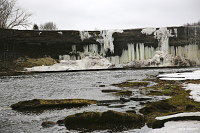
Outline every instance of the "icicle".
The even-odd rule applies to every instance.
[[[140,58],[139,50],[139,46],[137,42],[136,47],[136,60],[139,60]]]
[[[76,45],[72,45],[72,52],[76,53]]]
[[[100,31],[99,38],[98,37],[96,41],[100,43],[104,48],[105,51],[108,51],[108,48],[113,54],[114,52],[114,45],[113,44],[114,38],[112,37],[113,33],[117,32],[121,33],[124,31],[122,30],[102,30],[104,31]]]

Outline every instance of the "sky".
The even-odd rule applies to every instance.
[[[31,12],[33,14],[30,19],[31,22],[39,25],[50,21],[56,23],[58,29],[63,30],[78,30],[115,29],[131,29],[135,28],[156,27],[176,26],[180,26],[186,23],[196,22],[200,20],[200,0],[17,0],[19,6],[27,11]]]

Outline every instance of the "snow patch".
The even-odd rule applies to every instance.
[[[190,90],[191,92],[190,91],[190,96],[189,97],[195,101],[198,102],[200,102],[200,84],[188,84],[185,86],[186,90]]]
[[[58,34],[63,35],[63,32],[59,31],[61,32],[57,32]]]
[[[152,35],[156,30],[156,28],[144,28],[146,29],[142,29],[141,33],[144,34],[148,35]]]

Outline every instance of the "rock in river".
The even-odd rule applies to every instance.
[[[42,126],[42,127],[46,128],[55,126],[57,124],[55,122],[51,121],[46,121],[41,124]]]
[[[70,129],[75,130],[86,129],[89,131],[95,130],[112,129],[119,130],[131,128],[139,128],[143,126],[144,124],[144,120],[143,116],[133,113],[125,113],[113,111],[108,111],[104,112],[85,112],[72,115],[68,116],[64,119],[64,123],[66,127],[70,130]]]
[[[22,101],[15,104],[11,105],[11,108],[15,110],[25,110],[36,109],[40,109],[57,108],[65,108],[80,107],[89,105],[94,104],[96,104],[97,101],[93,100],[79,99],[58,99],[60,100],[56,99],[52,100],[40,99],[32,99],[34,100]]]

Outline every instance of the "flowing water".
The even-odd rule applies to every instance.
[[[51,128],[43,128],[41,125],[42,122],[47,120],[50,121],[56,121],[62,119],[68,115],[82,112],[87,111],[99,111],[114,110],[124,112],[133,108],[140,108],[141,106],[139,102],[133,101],[125,103],[126,106],[119,108],[110,108],[106,106],[102,106],[92,105],[87,107],[57,110],[46,110],[38,112],[19,112],[12,110],[9,106],[20,101],[27,100],[36,99],[65,99],[78,98],[100,100],[111,100],[118,99],[121,97],[106,93],[102,93],[101,90],[106,89],[120,89],[111,85],[111,84],[123,82],[129,80],[141,80],[145,78],[158,75],[159,72],[172,72],[194,70],[198,68],[165,69],[151,69],[129,70],[105,71],[91,71],[56,73],[42,73],[30,75],[12,76],[0,77],[0,133],[24,133],[57,132],[55,133],[78,132],[76,131],[69,131],[63,126],[55,126]],[[130,130],[126,132],[141,132],[142,129],[143,133],[152,129],[145,127],[140,130]],[[134,95],[141,95],[138,89],[133,90]],[[105,87],[100,87],[100,85],[105,85]]]

